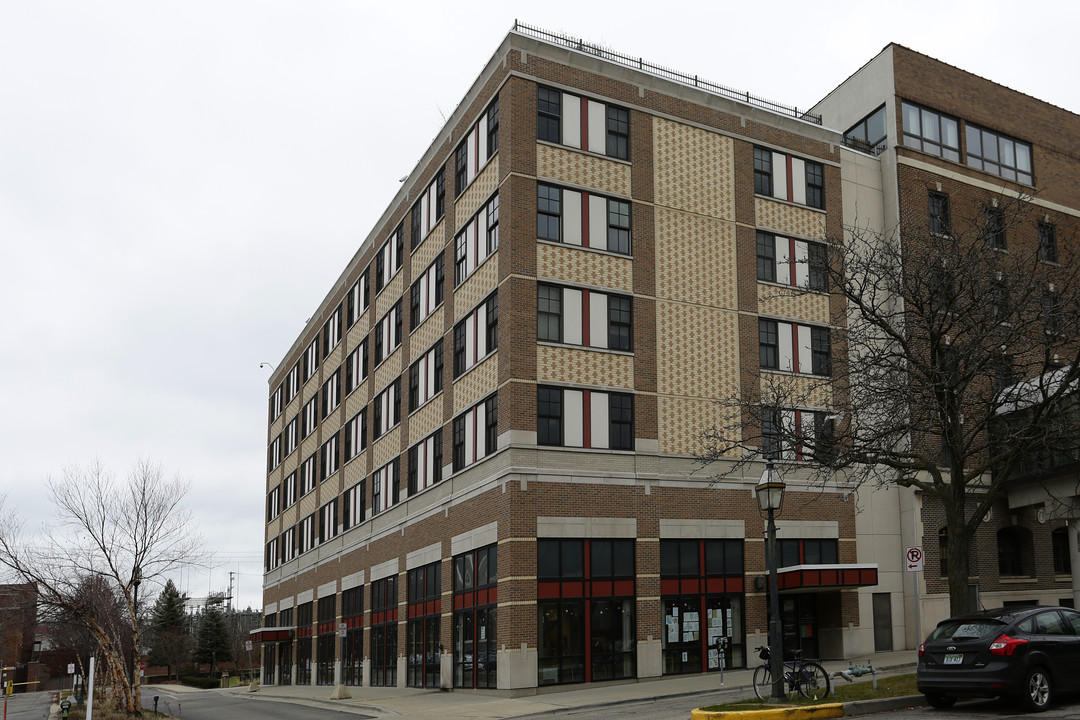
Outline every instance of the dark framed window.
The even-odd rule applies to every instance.
[[[467,326],[464,321],[454,327],[454,344],[453,367],[454,377],[456,378],[462,375],[466,369],[466,350]]]
[[[1055,292],[1047,292],[1043,298],[1043,317],[1045,332],[1053,334],[1059,334],[1062,330],[1062,318],[1060,298]]]
[[[877,155],[877,149],[887,138],[886,111],[884,104],[843,134],[847,145]]]
[[[1056,575],[1071,575],[1071,561],[1068,537],[1068,527],[1060,527],[1055,529],[1051,533],[1051,539],[1054,571]]]
[[[781,447],[780,428],[781,430],[780,420],[778,411],[772,408],[767,408],[762,410],[762,418],[761,422],[762,426],[761,447],[762,454],[767,458],[774,458],[778,457]]]
[[[1001,281],[993,281],[989,290],[988,297],[992,316],[1000,320],[1007,319],[1010,313],[1011,307],[1011,302],[1009,290],[1007,284]]]
[[[537,442],[541,445],[561,445],[563,441],[562,428],[563,417],[562,398],[562,390],[558,388],[546,387],[538,387],[538,423],[537,427],[538,433]]]
[[[497,291],[486,300],[486,325],[485,332],[486,348],[489,353],[497,349],[498,345],[498,296]]]
[[[443,217],[445,210],[445,168],[440,168],[435,179],[436,192],[435,203],[435,221]]]
[[[615,350],[631,351],[632,347],[632,307],[631,298],[609,294],[608,299],[608,348]]]
[[[537,235],[539,239],[557,242],[561,242],[561,189],[540,183],[538,186],[537,214]]]
[[[822,209],[825,207],[824,190],[824,177],[823,164],[806,160],[805,165],[806,195],[806,204],[811,207]]]
[[[611,449],[624,450],[633,450],[633,398],[632,394],[616,393],[609,393],[609,445]]]
[[[807,243],[808,261],[808,286],[810,290],[823,291],[828,291],[828,251],[826,245],[819,243]]]
[[[487,149],[488,157],[491,157],[498,150],[499,142],[499,99],[497,95],[489,107],[487,113]]]
[[[1032,152],[1029,144],[972,124],[966,123],[967,161],[968,166],[1014,181],[1033,186]]]
[[[986,239],[988,247],[995,249],[1006,250],[1006,234],[1004,213],[1002,209],[998,207],[988,207],[986,210],[985,220],[986,226]]]
[[[455,181],[456,195],[459,196],[464,190],[467,184],[468,156],[468,137],[457,148],[455,152]]]
[[[760,367],[764,369],[779,369],[779,341],[778,322],[773,320],[759,319],[759,357]]]
[[[754,147],[754,183],[755,193],[761,195],[772,196],[773,192],[772,179],[772,152],[764,148]]]
[[[929,219],[930,231],[935,234],[944,235],[949,235],[951,230],[950,207],[949,196],[943,193],[931,191],[929,194]]]
[[[1048,262],[1057,262],[1057,251],[1055,226],[1049,223],[1039,221],[1038,226],[1039,259]]]
[[[486,207],[486,217],[487,221],[486,238],[486,248],[488,257],[497,250],[499,239],[499,199],[497,194],[492,197]]]
[[[538,339],[542,341],[557,342],[562,342],[562,291],[559,287],[541,284],[537,286],[538,298],[537,302],[538,326]]]
[[[413,206],[411,210],[410,223],[410,240],[411,248],[414,249],[418,247],[421,241],[422,213],[421,201],[419,199]]]
[[[816,375],[824,375],[826,376],[830,374],[830,356],[831,350],[830,333],[827,328],[811,327],[812,373]]]
[[[433,471],[433,476],[429,478],[425,477],[421,484],[421,474],[427,471],[420,467],[420,447],[426,440],[409,448],[408,453],[408,469],[407,474],[408,492],[410,497],[416,494],[421,490],[442,481],[442,448],[443,438],[441,427],[431,437],[432,442],[430,443],[433,453],[432,465]]]
[[[776,253],[775,248],[776,240],[774,235],[757,230],[756,237],[757,271],[757,280],[767,282],[776,282]]]
[[[485,455],[493,453],[496,449],[497,445],[498,429],[498,395],[493,395],[484,401],[485,413],[484,436],[485,439]]]
[[[620,107],[606,106],[606,128],[607,132],[606,145],[606,155],[625,160],[629,159],[629,111]]]
[[[562,93],[557,90],[540,86],[538,92],[537,136],[539,140],[561,143],[561,105]]]
[[[1032,576],[1034,560],[1032,537],[1031,531],[1021,526],[1010,526],[999,529],[997,535],[999,574],[1003,576]]]
[[[903,141],[905,146],[955,162],[960,162],[959,120],[929,109],[904,101],[902,105],[903,129]]]
[[[466,415],[457,416],[453,421],[452,430],[452,467],[455,472],[465,468],[465,427]]]
[[[607,251],[623,254],[630,254],[631,223],[630,206],[629,202],[617,200],[608,200],[608,218]]]

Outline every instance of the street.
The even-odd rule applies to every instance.
[[[10,720],[43,720],[48,717],[53,693],[49,692],[34,692],[36,693],[17,694],[3,697],[0,703],[6,703],[6,717]]]
[[[983,718],[1020,718],[1035,717],[1048,720],[1077,720],[1080,716],[1080,696],[1073,695],[1058,698],[1047,711],[1039,713],[1025,713],[1012,704],[998,699],[983,699],[960,701],[950,710],[937,710],[927,706],[922,708],[900,710],[878,715],[883,720],[928,720],[932,719],[971,720]]]
[[[220,720],[225,717],[231,720],[294,720],[299,717],[309,720],[339,720],[344,716],[355,718],[369,718],[373,716],[329,708],[317,703],[300,703],[281,700],[273,700],[215,691],[174,694],[159,691],[158,711],[185,720]],[[154,693],[143,690],[143,707],[152,710]]]

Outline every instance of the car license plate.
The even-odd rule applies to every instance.
[[[944,664],[962,664],[963,654],[946,654],[944,658]]]

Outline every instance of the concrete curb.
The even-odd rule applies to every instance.
[[[829,718],[836,718],[845,716],[845,706],[841,703],[820,704],[822,705],[741,711],[705,711],[698,709],[691,711],[691,720],[823,720]]]
[[[922,707],[928,705],[923,694],[914,695],[858,701],[854,701],[844,704],[844,716],[851,716],[863,715],[896,710],[911,707]]]

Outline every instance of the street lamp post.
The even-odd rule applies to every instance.
[[[771,458],[767,458],[765,469],[755,490],[760,510],[767,513],[767,561],[769,569],[769,599],[770,615],[769,624],[770,672],[772,679],[772,692],[769,702],[776,703],[784,700],[783,662],[783,653],[780,615],[779,611],[775,516],[781,509],[785,484],[775,469]]]

